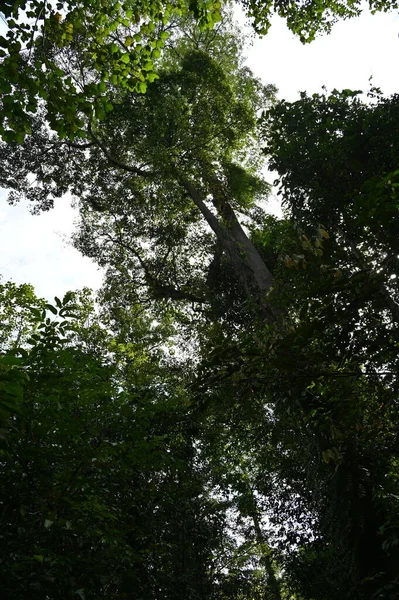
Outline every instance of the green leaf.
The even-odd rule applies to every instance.
[[[147,74],[147,79],[150,83],[159,78],[159,75],[157,73],[149,71]]]
[[[37,555],[33,555],[33,559],[37,561],[38,562],[42,563],[44,561],[44,557],[43,555],[39,555],[35,554]]]
[[[55,315],[59,314],[58,313],[57,309],[52,305],[47,303],[45,305],[46,310],[48,310],[54,314]]]

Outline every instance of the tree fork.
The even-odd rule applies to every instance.
[[[213,204],[218,212],[228,225],[230,234],[243,251],[248,264],[252,272],[257,285],[261,293],[268,292],[273,283],[273,276],[257,250],[245,232],[227,198],[223,184],[214,175],[211,179],[212,184]]]
[[[268,321],[278,319],[280,311],[265,301],[265,294],[271,289],[273,282],[273,277],[256,248],[250,240],[239,222],[233,210],[227,201],[222,201],[214,195],[213,202],[219,214],[229,225],[228,229],[221,224],[219,220],[206,205],[198,190],[185,175],[174,169],[177,179],[186,190],[197,207],[218,239],[221,246],[230,258],[240,281],[249,297],[254,294],[254,287],[257,291],[262,312]]]

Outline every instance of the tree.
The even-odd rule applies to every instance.
[[[397,480],[397,349],[398,341],[396,236],[393,229],[397,217],[396,186],[397,148],[392,136],[397,118],[397,98],[379,98],[372,106],[361,103],[353,93],[346,91],[328,96],[303,97],[297,103],[276,103],[264,120],[264,133],[271,166],[278,171],[280,190],[290,220],[267,219],[267,228],[254,231],[252,239],[273,273],[279,301],[290,317],[289,328],[274,331],[258,321],[239,325],[239,335],[223,335],[223,326],[209,328],[202,349],[198,403],[217,429],[212,440],[213,455],[225,486],[239,498],[248,497],[248,488],[243,487],[241,477],[249,477],[262,511],[273,525],[266,538],[275,560],[284,566],[289,588],[306,598],[324,599],[386,597],[397,594]],[[252,503],[242,508],[248,514]]]
[[[390,312],[389,318],[398,324],[399,318],[399,306],[396,287],[391,284],[396,275],[398,243],[395,233],[396,215],[396,192],[398,145],[391,132],[398,118],[398,96],[386,99],[378,97],[372,106],[361,103],[357,93],[345,89],[342,93],[334,92],[329,96],[303,96],[297,103],[280,103],[271,114],[266,133],[267,149],[271,156],[271,166],[281,173],[281,183],[284,189],[284,200],[303,229],[320,227],[320,222],[334,235],[330,245],[331,259],[343,272],[357,271],[356,279],[363,279],[363,285],[379,292],[373,296],[380,305],[377,312],[383,307]],[[320,243],[319,253],[324,252]],[[299,160],[301,171],[297,166]]]
[[[367,597],[396,593],[398,584],[394,564],[397,559],[393,539],[397,539],[397,522],[393,517],[396,502],[389,496],[397,461],[397,444],[394,424],[397,418],[394,398],[397,388],[398,305],[396,248],[397,240],[392,228],[397,218],[395,206],[398,148],[391,132],[398,117],[398,97],[384,99],[373,90],[374,103],[364,104],[359,100],[358,93],[346,90],[328,95],[304,95],[295,103],[281,102],[272,108],[265,123],[266,151],[270,157],[270,164],[280,175],[279,184],[284,203],[295,222],[302,248],[293,256],[285,258],[288,267],[302,270],[301,279],[307,280],[306,291],[295,333],[281,343],[286,363],[302,372],[319,373],[319,377],[289,385],[299,399],[306,426],[314,428],[323,463],[334,464],[335,472],[329,479],[319,480],[326,498],[322,531],[333,539],[331,548],[338,548],[350,558],[348,577],[351,597]],[[309,271],[310,260],[319,262],[319,278]],[[307,594],[314,594],[307,579]],[[299,298],[301,287],[296,287],[296,294]],[[327,562],[332,559],[327,549]]]
[[[139,287],[144,283],[153,295],[202,303],[210,267],[217,269],[222,256],[229,261],[246,296],[254,296],[271,318],[275,316],[272,309],[264,301],[264,294],[271,288],[272,276],[236,215],[236,210],[250,216],[255,200],[269,188],[260,175],[261,159],[255,145],[257,111],[268,106],[273,99],[274,86],[262,86],[240,62],[239,55],[227,56],[220,52],[222,43],[240,48],[232,34],[221,27],[218,32],[204,33],[188,50],[178,37],[157,80],[150,85],[145,95],[126,94],[115,88],[115,109],[100,125],[87,124],[87,139],[82,145],[63,142],[51,135],[39,121],[25,145],[12,148],[3,146],[3,156],[10,168],[3,185],[13,188],[12,201],[24,193],[41,208],[51,206],[52,198],[70,190],[80,198],[83,216],[82,232],[78,244],[84,252],[118,269],[121,264],[131,273],[130,279],[138,280],[134,272],[140,271]],[[31,171],[36,174],[35,188],[29,188],[26,178]],[[201,261],[193,261],[195,247],[202,255]],[[130,258],[129,264],[122,262],[122,255]],[[12,175],[17,167],[19,172],[18,179]]]
[[[2,5],[3,20],[7,27],[6,36],[0,36],[0,90],[2,102],[0,110],[0,135],[4,140],[22,142],[26,134],[31,133],[33,116],[44,107],[49,125],[62,137],[74,138],[84,135],[85,117],[101,119],[112,109],[108,93],[110,83],[125,89],[144,93],[148,83],[157,77],[154,66],[169,35],[168,25],[176,16],[187,14],[193,9],[202,26],[209,26],[220,18],[220,1],[200,0],[189,5],[185,1],[153,2],[127,0],[121,3],[114,0],[79,1],[61,0],[55,4],[44,1],[6,0]]]
[[[2,355],[2,368],[20,372],[18,405],[14,406],[0,441],[0,501],[2,520],[0,567],[3,595],[7,598],[122,598],[166,598],[170,599],[212,597],[219,587],[212,570],[227,537],[226,518],[218,502],[209,497],[193,440],[195,425],[188,418],[187,399],[178,368],[159,365],[163,352],[157,348],[163,326],[152,327],[140,308],[129,307],[129,329],[122,318],[118,332],[118,319],[104,310],[101,319],[87,290],[80,294],[68,294],[63,301],[56,299],[55,306],[47,305],[47,315],[31,306],[37,324],[23,348],[12,347]],[[2,392],[15,390],[15,380],[9,379]]]

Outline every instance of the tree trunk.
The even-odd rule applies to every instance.
[[[215,193],[213,197],[213,204],[226,225],[222,224],[207,206],[197,188],[182,174],[176,171],[176,175],[180,183],[186,190],[216,236],[221,246],[229,257],[236,272],[238,278],[249,296],[256,295],[264,312],[269,320],[276,320],[280,312],[265,301],[265,293],[271,289],[273,281],[273,276],[257,250],[243,229],[228,201]],[[216,179],[219,189],[222,185]]]
[[[257,250],[248,237],[238,220],[234,211],[225,195],[223,188],[223,184],[213,177],[214,190],[213,199],[213,203],[218,212],[227,224],[229,233],[241,250],[252,273],[260,293],[265,293],[271,288],[273,281],[273,276]]]

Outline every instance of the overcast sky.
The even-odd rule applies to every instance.
[[[371,15],[366,12],[361,17],[337,24],[330,35],[321,37],[305,47],[287,29],[283,20],[275,18],[269,34],[262,39],[256,39],[247,53],[249,65],[255,73],[267,83],[275,83],[279,89],[278,97],[293,100],[298,99],[298,92],[304,90],[310,93],[319,92],[324,84],[328,89],[369,89],[369,76],[373,76],[373,85],[380,87],[386,96],[399,90],[399,71],[397,67],[399,50],[399,16],[395,13]],[[66,291],[86,286],[98,288],[101,282],[101,274],[91,261],[84,258],[68,244],[68,238],[73,229],[75,215],[68,198],[58,201],[55,209],[40,216],[32,216],[25,205],[10,207],[6,204],[4,192],[0,192],[0,272],[5,280],[11,279],[17,283],[33,283],[37,294],[51,300],[55,295],[62,296]]]
[[[279,89],[279,98],[294,100],[298,98],[298,91],[319,92],[324,84],[329,90],[347,88],[365,90],[369,89],[369,77],[373,77],[373,85],[380,87],[386,96],[399,91],[399,71],[397,67],[399,52],[399,13],[379,14],[371,15],[367,9],[359,18],[339,22],[335,25],[331,34],[320,37],[310,44],[303,45],[288,30],[283,20],[278,17],[274,19],[269,34],[262,39],[256,39],[247,53],[249,64],[255,73],[265,81],[276,84]]]

